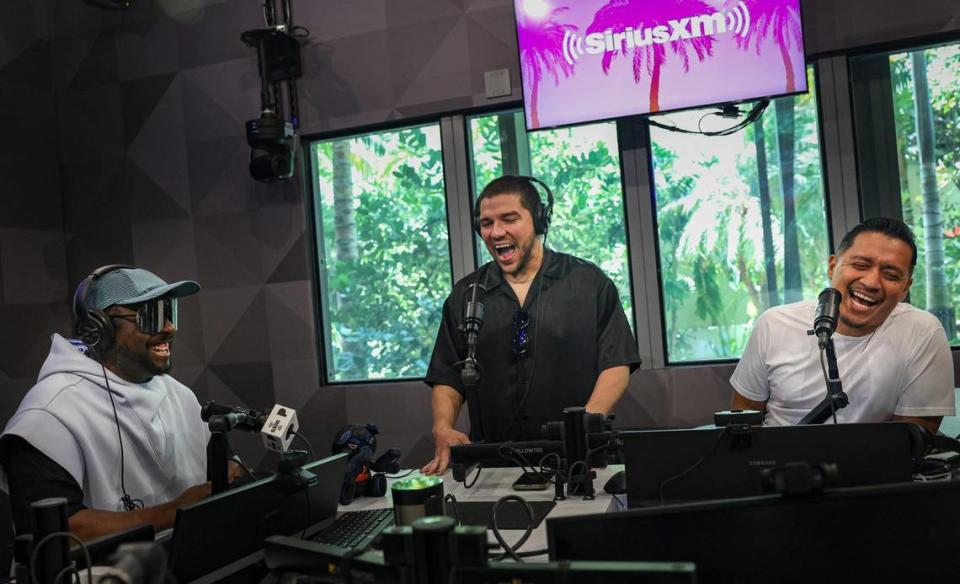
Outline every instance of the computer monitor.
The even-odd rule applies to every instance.
[[[732,427],[657,431],[629,431],[622,433],[628,503],[630,508],[674,502],[685,502],[760,495],[764,493],[762,471],[793,462],[806,462],[812,465],[831,463],[836,465],[838,476],[831,486],[844,487],[912,481],[914,457],[922,453],[922,431],[911,423],[877,423],[776,427],[752,427],[747,432]]]
[[[292,490],[281,477],[275,476],[217,494],[192,505],[178,509],[170,549],[170,569],[180,584],[195,581],[214,581],[257,561],[262,551],[264,539],[272,535],[291,535],[312,526],[307,535],[321,528],[335,517],[348,454],[342,453],[309,464],[302,467],[316,476],[317,482],[310,486]]]
[[[546,519],[550,561],[675,561],[695,563],[698,582],[723,583],[823,582],[938,581],[951,574],[960,574],[960,480],[934,483],[885,485],[830,490],[813,498],[786,498],[776,495],[636,509],[619,512]]]

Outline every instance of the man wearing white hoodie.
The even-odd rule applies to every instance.
[[[172,527],[177,508],[201,499],[210,494],[210,484],[205,482],[206,459],[205,448],[210,433],[200,415],[200,404],[191,390],[168,375],[177,322],[177,298],[197,293],[199,285],[191,280],[169,284],[147,270],[111,264],[95,271],[80,284],[74,297],[74,314],[78,343],[53,334],[51,349],[35,385],[26,395],[2,434],[3,467],[8,479],[13,514],[18,533],[32,532],[30,502],[52,496],[67,498],[70,531],[85,540],[149,522],[159,529]]]

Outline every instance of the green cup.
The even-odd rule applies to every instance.
[[[410,525],[417,519],[428,516],[436,516],[443,515],[443,483],[441,477],[429,476],[420,476],[398,481],[392,485],[391,492],[395,513],[395,518],[397,526]]]

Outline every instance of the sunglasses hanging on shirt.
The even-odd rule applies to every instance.
[[[530,316],[527,310],[519,309],[515,311],[513,324],[514,332],[514,336],[512,344],[514,355],[518,362],[526,355],[528,347],[528,327],[530,323]]]

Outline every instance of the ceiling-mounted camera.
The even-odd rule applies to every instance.
[[[245,31],[240,38],[246,45],[257,49],[261,94],[260,117],[246,122],[246,136],[250,149],[249,172],[254,179],[263,182],[272,182],[291,178],[295,172],[298,140],[296,133],[299,123],[296,81],[302,74],[299,39],[292,34],[292,14],[289,0],[265,0],[263,7],[267,28]],[[277,19],[278,7],[283,21]]]

